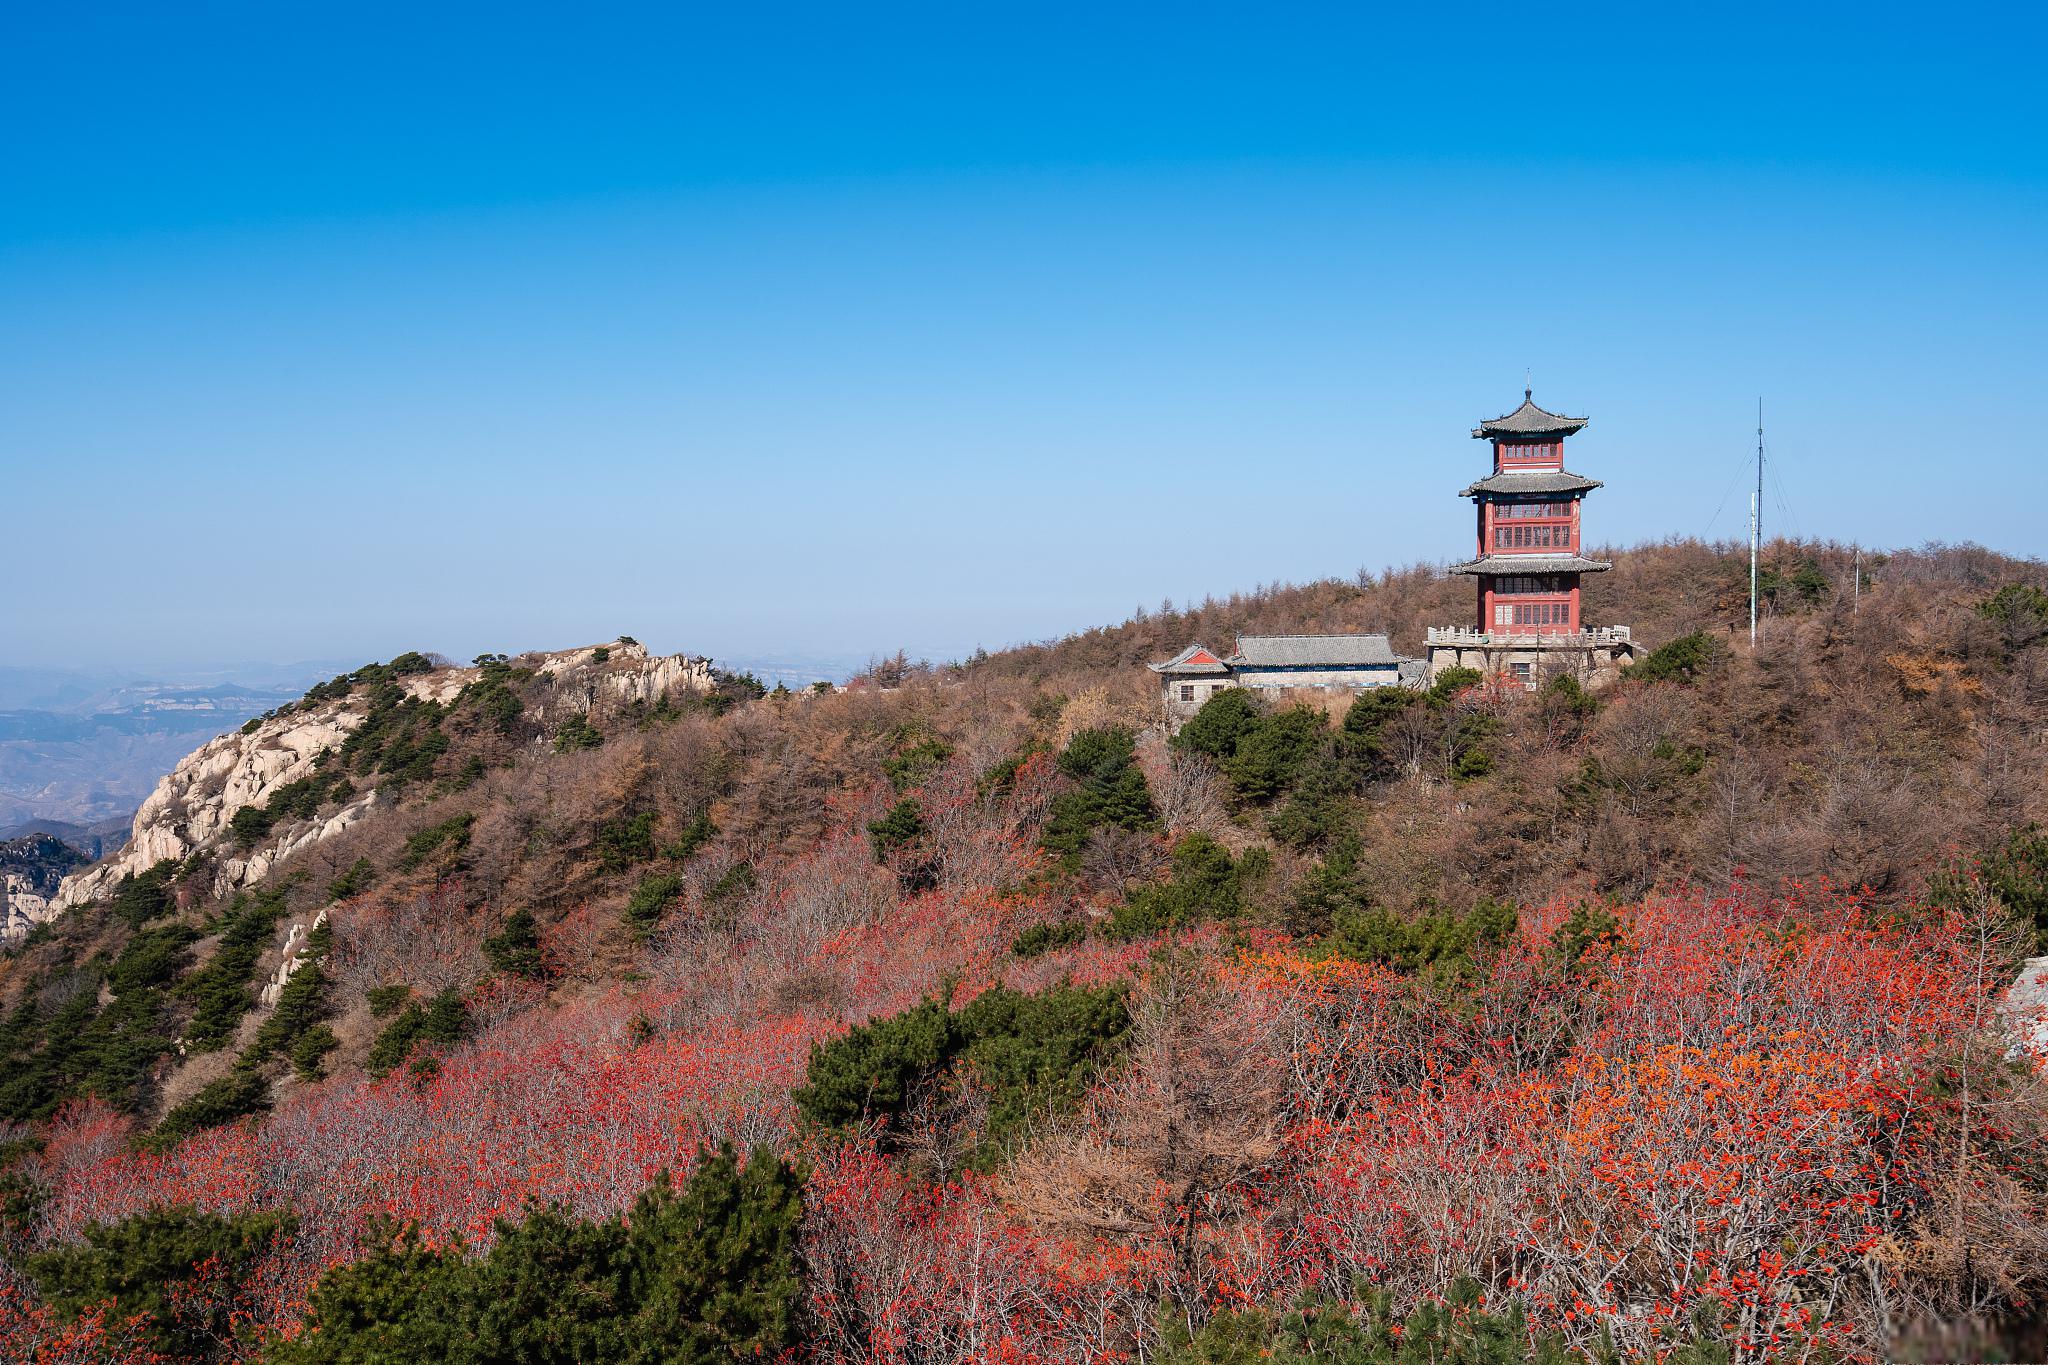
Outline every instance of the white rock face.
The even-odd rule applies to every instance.
[[[0,941],[25,933],[35,925],[49,918],[53,912],[49,900],[36,892],[28,879],[12,873],[0,873]]]
[[[540,656],[540,662],[532,664],[538,673],[557,680],[553,704],[557,715],[563,707],[588,715],[614,705],[654,704],[666,693],[709,690],[714,684],[710,659],[683,655],[652,657],[641,644],[617,643],[607,646]],[[607,649],[609,656],[602,664],[593,660],[595,648]],[[544,704],[541,719],[550,719]]]
[[[113,857],[64,879],[52,908],[61,909],[106,895],[126,875],[141,873],[164,859],[182,859],[197,849],[217,843],[238,810],[266,802],[279,787],[310,774],[320,753],[340,746],[368,714],[359,699],[338,699],[313,710],[262,720],[252,732],[220,736],[189,755],[161,780],[137,812],[129,842]],[[216,880],[216,894],[247,884],[246,868],[265,855],[259,852],[247,860],[230,860]],[[263,869],[276,859],[274,850]]]
[[[278,844],[252,852],[247,858],[225,860],[221,866],[220,877],[230,887],[252,885],[261,880],[273,866],[295,853],[340,833],[377,810],[390,807],[391,803],[373,790],[353,801],[322,821],[304,824]]]
[[[2004,997],[2007,1030],[2012,1037],[2015,1048],[2033,1053],[2037,1057],[2048,1058],[2048,955],[2029,959]]]
[[[326,921],[328,911],[324,907],[316,915],[310,925],[291,924],[283,946],[283,959],[278,969],[260,991],[259,1000],[264,1009],[274,1009],[286,984],[309,958],[305,950],[312,931],[317,929]]]
[[[186,757],[163,779],[139,809],[127,844],[110,858],[66,878],[52,901],[13,896],[0,935],[18,933],[63,909],[107,895],[124,876],[219,845],[237,811],[264,804],[278,788],[311,774],[321,753],[338,748],[368,717],[364,698],[351,696],[261,721],[249,732],[219,736]],[[548,680],[543,695],[529,698],[529,713],[545,724],[572,711],[588,714],[626,705],[653,705],[666,693],[708,690],[713,684],[710,660],[684,655],[653,657],[639,644],[622,643],[520,657],[515,663]],[[389,804],[371,791],[320,820],[281,824],[267,845],[220,860],[212,889],[216,897],[260,881],[282,860],[338,834]],[[409,695],[447,706],[481,673],[477,667],[448,667],[406,677],[400,684]],[[609,653],[602,663],[593,658],[599,648]]]

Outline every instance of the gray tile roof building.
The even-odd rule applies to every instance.
[[[1319,634],[1311,635],[1240,635],[1235,652],[1223,657],[1195,643],[1168,661],[1147,665],[1160,678],[1162,699],[1169,724],[1176,726],[1190,718],[1217,693],[1238,688],[1280,692],[1303,691],[1358,692],[1381,686],[1421,686],[1427,672],[1425,661],[1397,656],[1385,634]]]
[[[1401,660],[1392,650],[1387,636],[1380,634],[1333,634],[1326,635],[1243,636],[1239,638],[1237,652],[1227,661],[1234,667],[1394,666]]]

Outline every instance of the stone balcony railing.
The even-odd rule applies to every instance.
[[[1427,630],[1426,643],[1431,646],[1488,648],[1598,648],[1631,644],[1631,628],[1626,626],[1593,627],[1577,632],[1527,632],[1499,631],[1489,632],[1457,627],[1432,627]]]

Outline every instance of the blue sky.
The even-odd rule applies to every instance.
[[[1468,427],[1516,404],[1526,369],[1547,406],[1594,416],[1572,464],[1606,482],[1587,512],[1597,539],[1742,532],[1740,473],[1762,394],[1778,473],[1765,510],[1779,528],[1877,546],[1961,539],[2041,555],[2042,440],[2029,429],[2048,374],[2048,126],[2034,63],[2048,28],[2036,7],[1007,7],[225,7],[16,7],[0,26],[0,662],[169,669],[234,659],[346,658],[570,645],[627,631],[655,646],[739,658],[962,652],[1118,619],[1136,605],[1460,554],[1470,512],[1454,495],[1483,462]]]

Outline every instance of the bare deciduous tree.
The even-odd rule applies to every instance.
[[[1248,1185],[1280,1152],[1282,1074],[1273,1064],[1265,1017],[1220,987],[1205,962],[1184,952],[1159,963],[1132,1004],[1135,1025],[1129,1059],[1090,1099],[1081,1117],[1046,1135],[1013,1160],[1005,1188],[1009,1200],[1034,1224],[1061,1235],[1110,1237],[1160,1249],[1157,1289],[1193,1327],[1205,1316],[1217,1270],[1210,1251],[1232,1239],[1245,1219]]]

